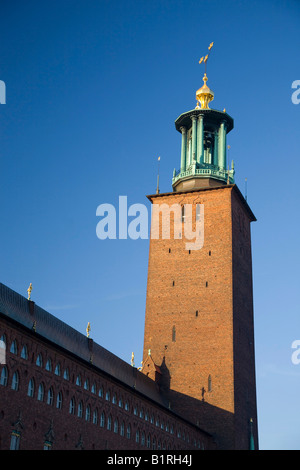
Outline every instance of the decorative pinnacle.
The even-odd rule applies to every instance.
[[[28,300],[30,300],[31,296],[32,287],[32,283],[30,283],[28,290],[27,288],[28,296]]]
[[[212,90],[208,87],[206,83],[208,79],[206,73],[207,65],[207,61],[214,43],[212,42],[209,46],[208,48],[209,52],[206,56],[201,57],[200,61],[199,59],[199,64],[204,63],[205,65],[205,71],[203,79],[204,83],[204,84],[198,91],[197,89],[196,96],[197,104],[196,109],[200,109],[199,105],[199,101],[201,105],[201,109],[209,109],[208,103],[209,104],[214,98],[214,94]]]

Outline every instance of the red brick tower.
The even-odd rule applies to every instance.
[[[208,104],[213,98],[213,94],[206,84],[207,79],[205,74],[203,87],[198,90],[196,108],[181,115],[175,122],[176,129],[182,134],[181,169],[173,174],[173,192],[148,196],[152,204],[152,227],[159,227],[159,235],[152,232],[150,243],[144,343],[143,366],[142,371],[157,381],[162,392],[168,396],[171,408],[214,435],[219,449],[258,449],[255,368],[252,281],[252,267],[250,223],[256,220],[244,197],[234,183],[234,168],[226,169],[226,136],[233,128],[233,119],[225,112],[209,109]],[[166,223],[170,214],[170,234]],[[188,228],[194,232],[194,241],[188,232]],[[163,215],[156,217],[156,209]]]

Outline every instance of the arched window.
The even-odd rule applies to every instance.
[[[96,408],[93,413],[93,424],[97,424],[98,422],[98,412],[97,408]]]
[[[64,371],[63,377],[65,380],[69,380],[69,370],[67,367]]]
[[[91,388],[91,393],[95,394],[96,392],[96,385],[94,382]]]
[[[114,424],[114,433],[118,433],[118,428],[119,426],[118,419],[115,419]]]
[[[109,389],[106,393],[105,398],[107,401],[110,401],[110,393]]]
[[[42,361],[42,356],[40,353],[37,357],[36,361],[36,365],[40,367],[42,366],[43,360]]]
[[[48,371],[52,371],[52,363],[50,358],[48,358],[46,364],[45,369]]]
[[[83,405],[81,400],[78,405],[78,409],[77,416],[81,418],[82,418],[83,414]]]
[[[12,380],[11,389],[17,391],[19,388],[19,374],[17,370],[13,375]]]
[[[103,387],[100,387],[99,389],[98,396],[101,398],[103,398]]]
[[[60,391],[57,395],[56,402],[56,407],[57,409],[61,409],[62,407],[62,394]]]
[[[131,428],[130,424],[128,424],[126,432],[126,436],[128,440],[129,439],[131,438]]]
[[[17,344],[15,339],[11,344],[10,351],[11,353],[16,354],[17,354]]]
[[[58,376],[62,375],[61,374],[61,370],[60,363],[57,363],[55,369],[54,374]]]
[[[81,386],[81,378],[80,374],[79,374],[76,379],[76,384],[77,386]]]
[[[112,419],[111,415],[109,415],[107,421],[107,430],[111,430],[112,428]]]
[[[0,385],[5,386],[7,386],[8,375],[8,371],[6,366],[4,365],[1,372],[0,381]]]
[[[139,443],[140,439],[140,433],[138,429],[137,428],[136,435],[136,440],[135,438],[136,443]]]
[[[181,209],[181,219],[183,223],[185,220],[185,206],[183,205]]]
[[[115,393],[114,393],[112,398],[112,402],[113,404],[117,404],[117,397]]]
[[[106,413],[102,412],[100,418],[100,427],[104,427],[105,425],[105,414]]]
[[[86,408],[85,419],[86,421],[90,421],[91,419],[91,409],[89,404]]]
[[[38,401],[43,401],[44,397],[44,387],[43,383],[40,383],[39,387],[38,388],[38,395],[37,397]]]
[[[146,444],[148,449],[150,449],[151,445],[151,439],[150,434],[148,434],[147,439],[147,444]]]
[[[125,424],[123,420],[120,427],[120,435],[123,436],[124,436],[125,432]]]
[[[35,385],[34,380],[35,379],[31,378],[28,385],[28,390],[27,394],[29,397],[33,397],[34,395]]]
[[[25,345],[24,344],[21,352],[21,358],[26,359],[28,359],[28,355],[27,346]]]
[[[144,430],[141,435],[141,445],[144,446],[145,444],[145,435]]]
[[[84,383],[84,389],[87,390],[89,389],[89,381],[87,378]]]
[[[47,404],[52,406],[53,404],[53,400],[54,396],[53,389],[51,386],[48,391],[47,398]]]
[[[74,396],[70,401],[69,409],[69,413],[72,414],[76,413],[75,412],[75,401]]]

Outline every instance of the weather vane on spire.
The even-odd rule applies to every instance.
[[[205,71],[203,79],[204,83],[204,84],[196,93],[196,98],[197,102],[196,109],[200,109],[199,102],[201,103],[201,109],[209,109],[208,103],[214,99],[214,93],[210,90],[206,84],[207,80],[206,70],[207,66],[207,61],[214,43],[212,42],[211,42],[208,48],[209,51],[207,55],[200,58],[199,63],[200,65],[203,61],[205,65]]]
[[[209,52],[206,56],[201,57],[200,61],[199,59],[199,63],[200,65],[203,61],[205,65],[205,76],[206,74],[207,61],[210,54],[210,52],[213,46],[214,42],[211,42],[208,48]]]

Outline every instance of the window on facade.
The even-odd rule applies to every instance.
[[[89,404],[86,408],[85,419],[86,421],[90,421],[91,419],[91,409]]]
[[[104,427],[105,425],[105,414],[103,411],[100,417],[100,427]]]
[[[33,397],[34,395],[34,391],[35,387],[34,380],[35,379],[31,378],[28,385],[28,390],[27,394],[29,397]]]
[[[4,343],[6,347],[6,335],[4,334],[2,334],[0,338],[0,341]]]
[[[62,394],[60,391],[57,395],[56,403],[56,407],[57,409],[61,409],[62,407]]]
[[[150,449],[151,445],[151,439],[150,434],[148,434],[147,439],[147,448]]]
[[[17,344],[15,339],[11,344],[10,351],[11,353],[16,354],[17,354]]]
[[[93,413],[93,424],[97,424],[98,422],[98,412],[97,408],[96,408]]]
[[[197,204],[196,207],[196,220],[200,220],[201,212],[201,208],[200,204]]]
[[[112,428],[112,419],[111,415],[109,415],[107,421],[107,430],[111,430]]]
[[[126,436],[128,440],[129,439],[131,438],[131,428],[130,424],[128,424],[126,432]]]
[[[137,416],[138,416],[138,411],[137,407],[134,407],[134,415]]]
[[[118,423],[118,419],[115,419],[114,424],[114,433],[118,433],[118,425],[119,427]]]
[[[67,367],[64,371],[63,377],[65,380],[69,380],[69,370]]]
[[[129,404],[127,400],[125,403],[125,410],[128,411],[129,411]]]
[[[48,358],[46,364],[45,369],[48,371],[52,371],[52,363],[50,358]]]
[[[55,369],[54,374],[58,376],[62,375],[61,374],[61,370],[60,363],[57,363]]]
[[[154,436],[152,443],[152,449],[155,450],[156,448],[156,440]]]
[[[110,393],[109,389],[106,393],[105,398],[107,401],[110,401]]]
[[[84,383],[84,389],[87,390],[89,389],[89,381],[87,378]]]
[[[145,435],[144,430],[141,435],[141,445],[144,446],[145,444]]]
[[[81,401],[80,401],[78,405],[78,409],[77,416],[81,418],[82,418],[83,414],[83,405]]]
[[[13,374],[11,388],[16,391],[19,389],[19,374],[17,371]]]
[[[120,435],[123,436],[124,436],[125,432],[125,424],[123,420],[120,427]]]
[[[47,398],[47,404],[52,406],[53,404],[53,397],[54,399],[53,389],[51,386],[48,391]]]
[[[96,394],[96,385],[94,382],[91,388],[91,393]]]
[[[19,450],[20,442],[20,433],[16,431],[13,431],[11,435],[10,450]]]
[[[140,414],[139,415],[142,420],[144,416],[144,412],[143,407],[140,411]]]
[[[121,397],[119,400],[119,407],[122,408],[123,408],[123,402]]]
[[[28,356],[27,347],[28,346],[24,345],[21,352],[21,358],[26,359],[28,359]]]
[[[172,331],[172,342],[175,342],[176,340],[176,328],[177,327],[173,326]]]
[[[41,367],[43,362],[42,360],[42,356],[40,353],[37,357],[36,361],[36,365],[40,367]]]
[[[7,386],[8,375],[8,371],[6,366],[4,365],[1,371],[0,381],[0,385],[5,386]]]
[[[117,397],[115,393],[114,393],[112,398],[112,402],[113,404],[117,404]]]
[[[43,401],[44,397],[44,387],[43,383],[40,383],[39,387],[38,388],[38,395],[37,397],[38,401]]]
[[[76,378],[76,384],[77,386],[81,386],[81,377],[79,374]]]
[[[75,401],[74,396],[70,401],[69,409],[69,413],[72,414],[76,413],[75,412]]]
[[[138,429],[136,432],[136,440],[135,438],[136,443],[139,443],[140,439],[140,433]]]
[[[100,387],[98,395],[99,395],[99,397],[103,398],[103,387]]]
[[[43,450],[52,450],[52,443],[48,441],[45,441],[44,444]]]

